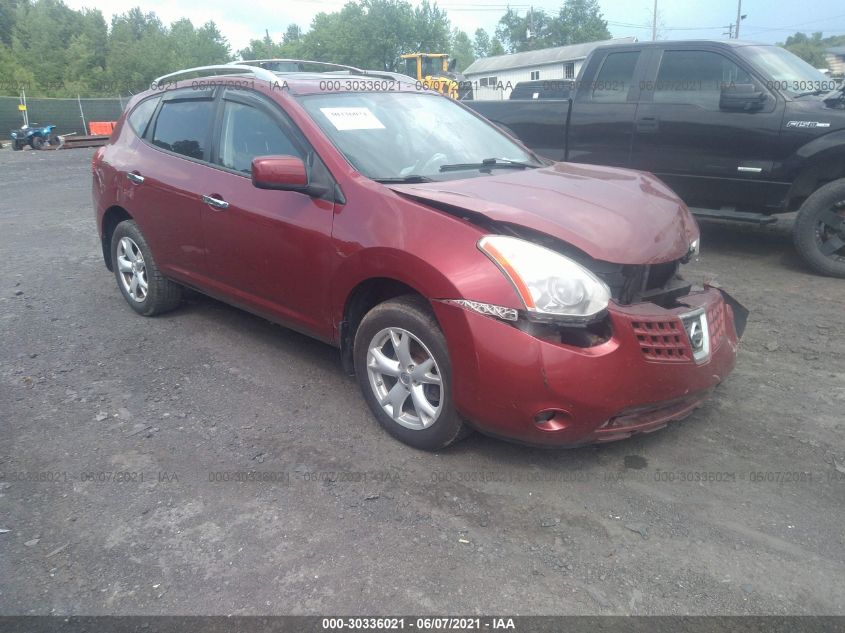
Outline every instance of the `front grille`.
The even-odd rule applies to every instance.
[[[632,323],[633,330],[645,359],[649,360],[667,362],[686,362],[692,360],[692,351],[689,345],[686,333],[680,320],[676,319],[646,318],[642,317]]]
[[[650,265],[620,265],[593,260],[587,267],[609,286],[612,298],[621,304],[626,305],[646,301],[665,307],[673,307],[675,298],[689,292],[689,283],[682,280],[678,275],[679,261]]]
[[[711,349],[716,349],[726,334],[725,307],[723,303],[719,301],[708,309],[707,316],[709,327]]]

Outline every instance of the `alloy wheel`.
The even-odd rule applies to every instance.
[[[140,303],[146,299],[148,292],[148,279],[143,254],[137,244],[130,237],[122,237],[117,245],[116,259],[121,281],[124,289],[133,300]]]
[[[841,201],[834,204],[832,208],[820,214],[816,232],[816,237],[819,251],[826,256],[837,259],[845,258],[845,201]]]
[[[400,328],[385,328],[375,335],[368,346],[367,369],[370,385],[378,402],[387,415],[403,427],[413,430],[424,430],[436,422],[442,410],[443,396],[443,385],[438,364],[429,350],[421,340],[408,331]]]

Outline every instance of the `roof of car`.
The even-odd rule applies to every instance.
[[[766,46],[766,44],[751,41],[731,39],[726,40],[716,39],[699,39],[697,40],[663,40],[640,42],[635,43],[637,48],[646,48],[657,47],[674,46],[693,47],[699,45],[709,45],[716,44],[728,46],[734,48],[748,46]],[[620,47],[626,45],[619,43],[602,43],[599,48]]]

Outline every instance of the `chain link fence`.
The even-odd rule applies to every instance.
[[[81,135],[88,134],[87,126],[90,121],[116,121],[121,114],[129,98],[83,98],[78,100],[71,98],[28,98],[26,102],[28,117],[31,125],[35,123],[42,125],[56,125],[56,133],[63,134],[74,132]],[[20,101],[18,97],[0,97],[0,138],[8,140],[9,131],[20,128],[23,124],[23,117],[18,108]]]

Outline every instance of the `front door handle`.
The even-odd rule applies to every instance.
[[[202,198],[203,202],[214,208],[219,209],[225,209],[229,207],[229,203],[221,199],[203,194]]]
[[[659,127],[659,121],[657,117],[649,116],[651,117],[642,117],[637,120],[636,125],[636,130],[639,132],[654,132],[658,131]]]
[[[144,182],[144,177],[137,172],[127,172],[127,178],[132,182],[136,184],[140,184]]]

